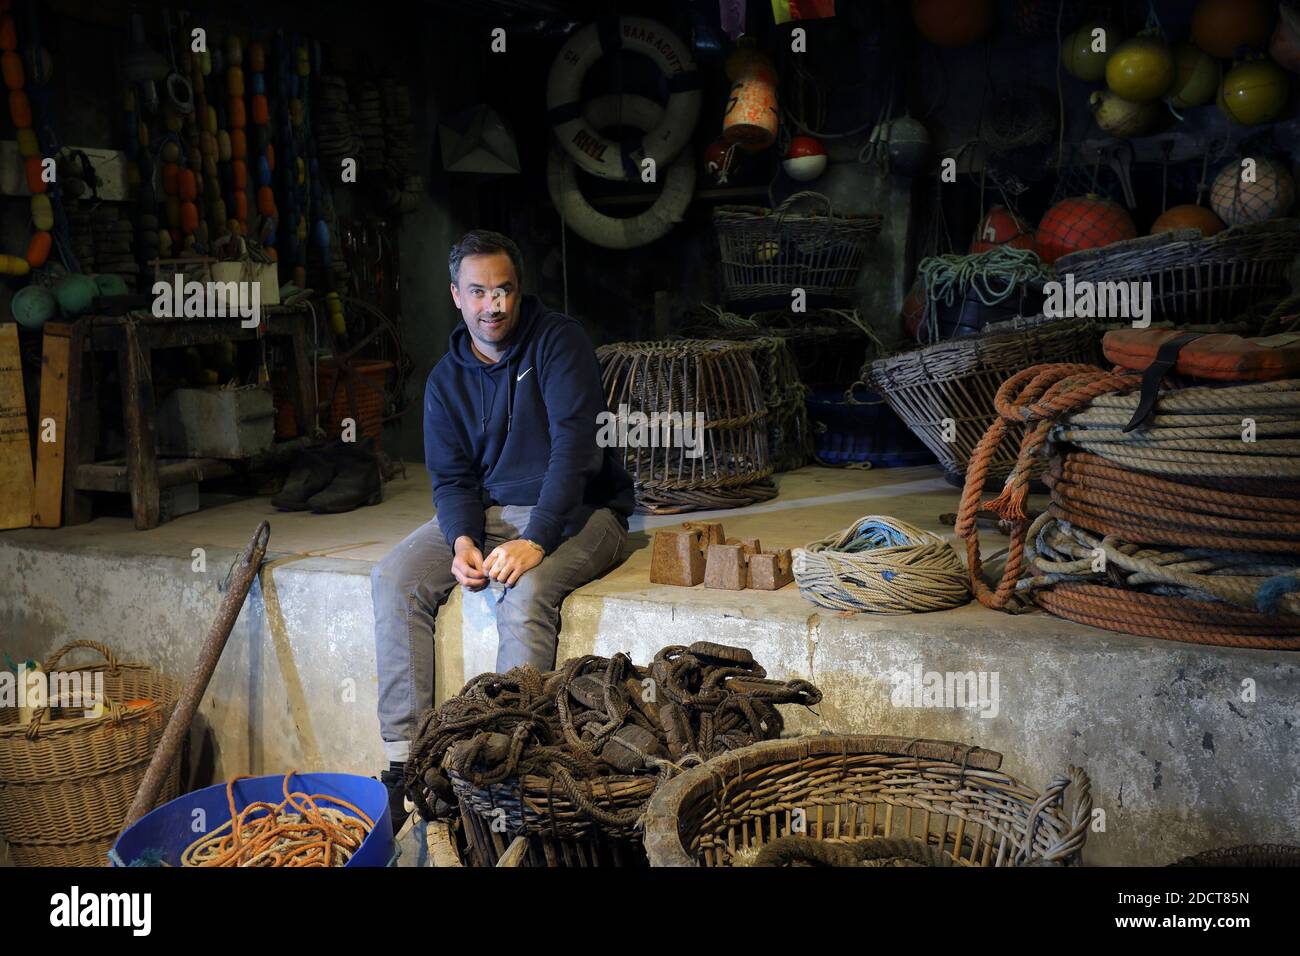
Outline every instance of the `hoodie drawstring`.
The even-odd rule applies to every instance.
[[[484,370],[480,368],[478,377],[480,401],[481,433],[486,431],[486,426],[488,419],[488,413],[485,396],[484,387]]]
[[[507,434],[509,434],[512,428],[513,414],[513,399],[515,391],[515,381],[512,364],[508,361],[507,366],[508,390],[507,421]]]

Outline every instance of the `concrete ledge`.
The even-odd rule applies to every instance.
[[[881,618],[821,610],[804,601],[793,587],[777,592],[722,592],[647,585],[648,536],[637,532],[627,562],[603,579],[575,592],[564,605],[559,657],[625,651],[641,663],[666,644],[706,639],[747,645],[773,676],[810,678],[826,693],[816,713],[787,710],[787,730],[875,733],[946,738],[1001,751],[1006,771],[1037,790],[1074,763],[1089,771],[1103,831],[1091,833],[1084,860],[1096,864],[1160,864],[1203,849],[1250,842],[1295,842],[1293,822],[1300,808],[1300,699],[1296,658],[1285,653],[1203,647],[1114,634],[1036,614],[1009,616],[974,605],[944,613]],[[372,774],[380,767],[369,572],[373,562],[301,552],[276,554],[243,610],[196,722],[192,739],[201,784],[236,774],[324,768]],[[211,532],[174,522],[172,538],[145,533],[108,533],[100,520],[81,529],[0,533],[0,646],[16,656],[43,656],[70,639],[88,637],[184,678],[220,601],[218,588],[238,548],[206,544],[206,571],[192,570],[195,542],[239,540],[259,515],[227,513]],[[934,516],[953,507],[954,491],[928,477],[898,476],[891,496],[885,472],[867,489],[843,490],[834,483],[869,479],[810,468],[820,488],[800,500],[797,487],[765,506],[722,514],[732,534],[756,534],[775,546],[797,545],[872,509],[936,527]],[[456,593],[440,613],[437,654],[440,699],[495,663],[491,594]],[[897,697],[897,675],[983,673],[998,692],[980,707],[915,706],[910,692]],[[373,541],[386,505],[361,512],[370,552],[383,553],[397,540]],[[405,514],[393,523],[409,530]]]

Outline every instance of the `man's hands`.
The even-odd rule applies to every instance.
[[[462,586],[471,591],[480,590],[488,584],[488,578],[485,573],[483,556],[471,538],[467,536],[461,536],[456,540],[454,549],[455,553],[451,568],[453,575]]]
[[[479,591],[493,579],[512,587],[523,574],[537,566],[545,555],[540,547],[523,540],[515,540],[507,542],[494,549],[485,559],[471,538],[463,536],[456,540],[452,572],[457,581],[468,590]]]

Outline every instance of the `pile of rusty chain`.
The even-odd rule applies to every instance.
[[[780,734],[785,724],[775,704],[816,705],[822,692],[805,680],[771,681],[747,649],[706,642],[662,648],[648,668],[639,667],[621,652],[610,659],[590,655],[568,660],[558,670],[544,674],[526,665],[503,674],[483,674],[468,683],[459,695],[422,714],[406,768],[406,788],[420,813],[430,820],[457,802],[448,772],[479,788],[527,774],[553,779],[586,816],[614,827],[634,822],[641,808],[612,815],[591,800],[589,782],[601,777],[642,774],[672,775],[682,762],[697,762]]]

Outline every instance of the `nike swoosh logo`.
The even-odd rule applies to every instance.
[[[527,374],[533,370],[533,367],[530,367],[529,369],[522,373],[517,376],[517,382],[522,380]]]

